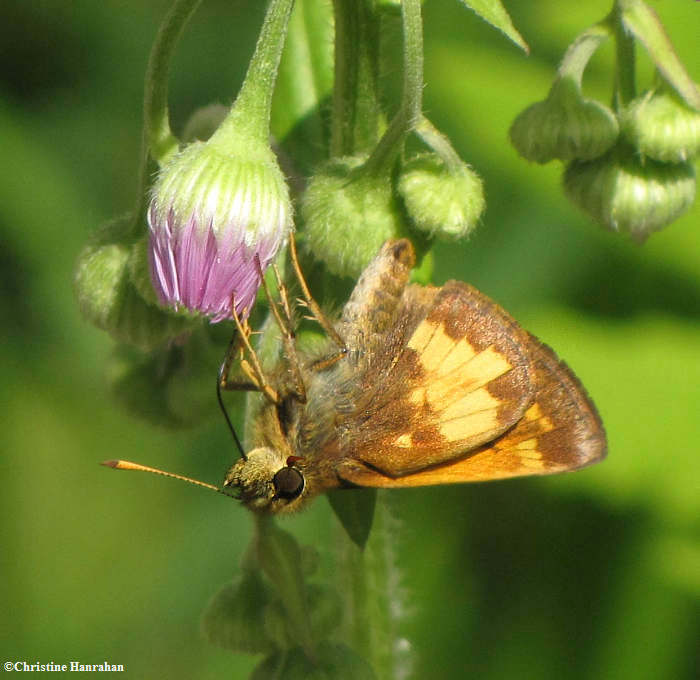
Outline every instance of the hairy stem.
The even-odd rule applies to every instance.
[[[331,157],[355,154],[373,148],[378,138],[379,108],[378,89],[379,55],[379,21],[372,3],[367,0],[334,0],[335,24],[335,74],[332,107],[332,124],[330,150]]]

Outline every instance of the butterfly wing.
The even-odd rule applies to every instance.
[[[519,422],[507,432],[491,442],[472,450],[466,450],[460,455],[437,465],[432,465],[401,475],[392,475],[378,467],[363,461],[361,457],[344,459],[337,472],[343,481],[362,486],[377,487],[403,487],[488,480],[520,476],[548,474],[576,469],[600,461],[606,455],[606,440],[604,430],[596,409],[577,378],[552,350],[528,334],[527,346],[534,368],[535,399]]]
[[[497,438],[518,422],[532,404],[535,392],[534,373],[530,349],[530,337],[505,311],[471,286],[453,281],[440,288],[406,287],[396,317],[396,324],[386,332],[383,342],[365,357],[357,359],[362,388],[354,398],[353,409],[336,422],[340,448],[339,474],[350,481],[349,469],[370,470],[390,478],[404,477],[429,467],[450,461]]]

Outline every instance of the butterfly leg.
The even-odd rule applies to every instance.
[[[246,360],[243,357],[243,344],[240,333],[236,329],[233,333],[218,373],[218,385],[219,389],[229,391],[259,391],[258,384],[248,377],[249,371],[243,375],[238,374],[234,377],[232,373],[234,362],[241,362]]]
[[[242,321],[235,309],[235,305],[232,305],[232,313],[237,332],[230,344],[219,374],[219,384],[222,389],[255,390],[262,392],[269,401],[274,404],[279,404],[281,400],[279,394],[269,383],[264,374],[256,352],[250,342],[251,329],[247,321]],[[243,382],[229,381],[228,377],[231,366],[236,354],[240,356],[240,368],[248,380]],[[243,349],[250,358],[249,362],[244,355]]]
[[[280,299],[278,304],[271,295],[265,279],[260,271],[263,288],[271,310],[281,332],[286,357],[289,363],[293,381],[292,396],[301,403],[306,403],[306,392],[296,348],[294,327],[286,287],[280,275],[278,268],[273,263],[273,267]],[[259,260],[256,265],[260,268]],[[280,313],[280,306],[283,312]]]
[[[299,262],[294,233],[290,233],[290,243],[289,241],[291,259],[293,267],[301,288],[304,301],[311,312],[314,318],[338,347],[340,351],[339,355],[342,356],[347,353],[347,347],[345,342],[336,330],[333,325],[323,312],[312,296],[302,272]]]
[[[244,362],[242,336],[238,331],[234,331],[218,373],[216,391],[217,400],[231,434],[242,458],[246,458],[245,452],[221,395],[222,390],[259,391],[258,385],[249,378],[237,377],[232,380],[231,371],[234,360],[239,359]]]

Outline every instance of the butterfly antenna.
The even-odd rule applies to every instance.
[[[221,365],[217,378],[216,392],[219,405],[231,434],[243,460],[247,460],[247,457],[231,420],[229,416],[222,397],[221,386],[228,368],[228,351],[227,353],[227,357]]]
[[[164,471],[159,469],[124,460],[109,460],[101,463],[104,466],[122,470],[142,471],[180,480],[191,484],[212,490],[227,496],[232,496],[221,488],[214,485],[181,475]]]

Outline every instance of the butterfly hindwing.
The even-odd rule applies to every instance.
[[[444,463],[431,466],[403,476],[384,475],[376,468],[347,461],[341,475],[345,481],[362,486],[387,487],[403,487],[488,480],[520,476],[550,474],[579,468],[599,461],[606,455],[606,441],[602,424],[595,408],[575,375],[551,350],[533,337],[529,336],[528,348],[534,364],[535,400],[527,409],[521,420],[509,431],[487,444]]]

